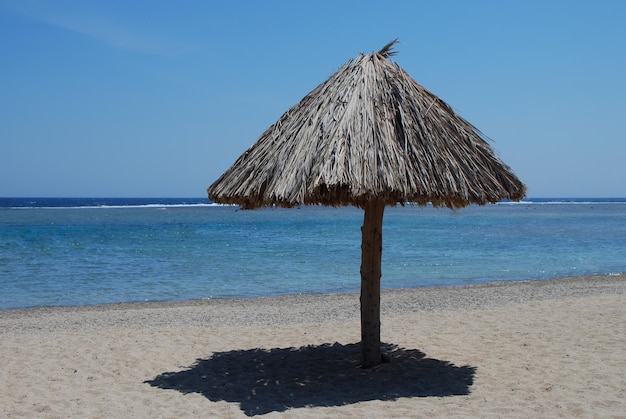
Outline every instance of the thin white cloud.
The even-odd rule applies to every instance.
[[[154,55],[173,56],[187,48],[137,31],[130,30],[117,24],[108,16],[100,16],[95,12],[77,12],[57,7],[60,3],[21,0],[10,2],[0,2],[0,6],[38,22],[86,36],[111,47],[129,51]]]

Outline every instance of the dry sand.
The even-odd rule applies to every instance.
[[[95,306],[0,311],[0,417],[130,417],[134,418],[227,417],[411,417],[626,417],[626,275],[472,286],[397,290],[383,292],[382,337],[392,362],[368,371],[358,368],[360,330],[358,295],[352,294]]]

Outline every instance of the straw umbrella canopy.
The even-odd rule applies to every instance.
[[[389,59],[394,54],[395,39],[377,52],[361,54],[345,63],[341,68],[280,117],[223,175],[208,188],[208,197],[216,203],[236,204],[248,209],[270,206],[292,207],[302,205],[357,206],[365,211],[362,234],[361,291],[362,366],[366,368],[380,363],[380,287],[382,244],[382,221],[385,206],[409,203],[460,208],[473,204],[494,203],[504,199],[522,200],[527,188],[495,154],[487,139],[478,129],[454,112],[450,106],[413,80],[399,65]]]

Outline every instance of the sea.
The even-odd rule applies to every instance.
[[[113,303],[353,292],[360,291],[360,258],[362,210],[352,207],[335,208],[312,206],[288,209],[270,208],[250,211],[234,206],[214,205],[205,198],[0,198],[0,310],[55,306],[78,306]],[[383,252],[381,285],[383,289],[479,284],[502,281],[539,280],[560,277],[591,275],[618,275],[626,272],[626,198],[580,199],[551,199],[541,198],[453,210],[409,205],[386,208],[383,226]]]

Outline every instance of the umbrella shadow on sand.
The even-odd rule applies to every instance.
[[[310,406],[338,406],[373,400],[393,400],[404,397],[417,397],[469,395],[476,367],[466,366],[456,366],[446,361],[428,358],[419,350],[401,348],[395,345],[383,344],[383,350],[391,361],[369,369],[360,369],[360,345],[335,343],[295,348],[236,350],[214,353],[209,359],[200,359],[188,369],[177,372],[164,372],[146,383],[158,388],[176,390],[184,394],[198,393],[215,402],[222,401],[237,403],[247,416],[259,415]]]

